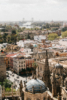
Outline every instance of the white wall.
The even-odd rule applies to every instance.
[[[40,35],[38,36],[34,36],[34,40],[41,42],[42,39],[46,39],[46,36],[44,35]]]

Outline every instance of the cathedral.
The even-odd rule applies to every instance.
[[[36,69],[36,70],[33,71],[32,75],[32,79],[30,81],[26,82],[24,82],[24,86],[21,80],[19,90],[20,95],[21,96],[17,98],[13,97],[11,97],[13,98],[8,100],[67,100],[67,73],[65,73],[62,65],[60,64],[59,63],[59,62],[56,64],[52,70],[53,71],[50,71],[48,59],[48,53],[46,49],[46,53],[44,66],[42,75],[43,75],[41,79],[40,78],[38,74],[39,72],[39,65]]]
[[[41,79],[41,80],[46,84],[44,85],[48,87],[50,92],[51,92],[53,97],[60,98],[58,99],[61,100],[67,100],[67,95],[67,91],[66,86],[67,88],[67,82],[66,84],[67,80],[67,74],[64,69],[62,65],[60,64],[59,63],[59,62],[54,66],[52,70],[50,70],[50,68],[48,60],[48,54],[46,49],[46,52],[45,61],[44,65],[39,61],[39,64],[37,60],[37,62],[38,66],[36,70],[37,77]],[[62,92],[63,91],[64,91],[64,93]],[[42,64],[43,66],[41,66]],[[65,85],[64,83],[65,81]],[[65,96],[64,94],[66,94]],[[66,93],[65,92],[65,90],[66,92]],[[59,97],[58,96],[59,94]],[[66,97],[63,97],[64,96]]]
[[[60,64],[59,63],[59,62],[56,64],[52,70],[53,71],[50,71],[48,59],[48,53],[46,49],[46,53],[44,66],[43,71],[43,75],[42,79],[39,79],[37,71],[38,67],[37,67],[35,71],[37,72],[33,72],[32,75],[32,79],[28,82],[24,84],[24,88],[22,85],[22,83],[20,88],[21,89],[21,93],[20,91],[22,99],[23,100],[67,100],[67,74],[65,73],[64,72],[63,66]],[[38,58],[37,61],[39,60]]]

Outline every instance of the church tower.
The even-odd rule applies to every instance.
[[[43,81],[44,81],[46,86],[51,90],[51,86],[50,79],[50,73],[48,61],[48,56],[47,51],[46,49],[46,54],[45,63],[43,75]]]
[[[24,96],[23,87],[22,81],[20,81],[20,96],[22,100],[24,100]]]
[[[55,76],[55,72],[53,72],[52,81],[52,93],[53,97],[57,95],[57,91],[55,90],[57,90],[56,87],[56,81]]]
[[[39,60],[38,51],[36,57],[37,55],[36,60],[36,61],[40,61]]]

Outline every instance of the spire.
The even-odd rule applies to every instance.
[[[32,71],[32,78],[34,78],[34,71]]]
[[[36,74],[36,70],[33,70],[32,73],[32,77],[33,79],[37,79]]]
[[[20,84],[20,96],[22,94],[23,84],[22,86],[22,81],[21,79],[19,86]]]
[[[55,72],[54,70],[52,77],[52,95],[55,96],[56,94],[56,81],[55,76]]]
[[[46,49],[45,60],[45,62],[43,75],[43,81],[44,81],[46,86],[49,88],[50,88],[51,91],[51,87],[50,78],[50,73],[48,61],[48,54]]]
[[[24,100],[24,97],[23,86],[22,80],[21,79],[19,86],[20,84],[20,89],[19,87],[20,92],[20,96],[22,100]],[[25,83],[24,85],[26,85]],[[25,88],[26,90],[26,87]]]
[[[48,69],[49,70],[48,58],[48,54],[46,49],[45,59],[44,70],[45,73]]]
[[[38,46],[37,48],[37,54],[36,57],[37,55],[36,60],[37,62],[39,60],[38,51]]]
[[[53,73],[53,83],[55,83],[55,70]]]
[[[49,68],[48,59],[48,54],[46,49],[46,53],[45,57],[46,55],[45,60],[45,64],[44,68],[47,67]]]
[[[35,93],[34,89],[34,85],[32,88],[32,93],[34,94]]]
[[[37,53],[37,62],[39,58],[38,55],[38,51]]]
[[[20,87],[23,88],[22,79],[20,82]]]

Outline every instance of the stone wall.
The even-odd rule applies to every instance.
[[[43,93],[39,93],[33,94],[28,92],[24,92],[24,100],[56,100],[46,91]]]

